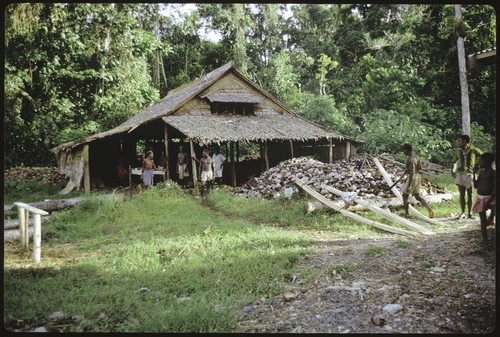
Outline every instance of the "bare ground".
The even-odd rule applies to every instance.
[[[282,294],[273,298],[259,300],[249,304],[243,309],[237,332],[268,333],[367,333],[482,334],[494,332],[496,324],[496,237],[494,225],[488,228],[490,244],[488,252],[480,245],[481,239],[479,220],[461,220],[465,223],[460,229],[429,236],[406,238],[395,236],[383,239],[341,240],[331,240],[322,233],[318,234],[318,253],[303,257],[300,263],[305,272],[289,276],[288,289]],[[397,312],[387,312],[388,304],[394,304],[393,309]],[[443,222],[451,219],[436,219]]]

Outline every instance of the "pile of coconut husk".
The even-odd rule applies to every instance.
[[[38,181],[44,184],[55,185],[67,182],[68,178],[63,174],[59,173],[58,167],[28,167],[20,166],[12,168],[4,170],[4,177],[5,181],[11,180],[27,182],[28,181]]]
[[[263,198],[273,198],[281,196],[289,197],[299,190],[294,181],[296,177],[305,184],[319,192],[326,197],[333,200],[339,197],[321,188],[320,184],[324,184],[345,192],[354,192],[365,199],[374,198],[392,198],[396,196],[391,192],[387,183],[373,162],[369,157],[358,155],[330,164],[324,163],[309,157],[294,158],[284,161],[264,172],[258,177],[251,178],[242,186],[236,189],[235,194]],[[404,166],[399,163],[378,158],[394,182],[404,173]],[[424,174],[423,178],[421,195],[440,193],[444,193],[443,188],[429,182]],[[403,180],[395,186],[401,187]]]

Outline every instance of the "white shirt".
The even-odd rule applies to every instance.
[[[213,154],[212,157],[213,161],[214,160],[216,175],[218,177],[222,176],[222,164],[226,158],[220,153],[216,154]]]

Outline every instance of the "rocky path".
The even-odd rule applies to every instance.
[[[316,254],[304,257],[301,262],[303,272],[289,277],[289,284],[285,292],[276,297],[248,304],[243,310],[237,332],[280,333],[445,333],[489,333],[495,328],[496,306],[495,250],[487,252],[479,246],[480,235],[478,222],[470,221],[458,230],[435,235],[401,239],[395,236],[387,239],[359,240],[332,240],[318,235],[318,250]],[[494,245],[495,228],[489,226],[489,235]]]

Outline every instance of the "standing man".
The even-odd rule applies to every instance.
[[[458,187],[461,212],[458,219],[465,219],[465,204],[466,206],[465,195],[467,191],[467,217],[472,219],[473,218],[471,213],[472,205],[473,173],[476,165],[476,158],[483,153],[482,151],[470,145],[470,137],[467,135],[461,135],[458,139],[458,149],[455,150],[452,163],[453,165],[451,173],[452,177],[455,178],[455,183]]]
[[[143,163],[141,177],[143,184],[146,189],[151,187],[154,183],[154,171],[156,168],[156,164],[155,166],[153,151],[149,150],[146,154],[146,158],[143,161]]]
[[[204,149],[203,152],[202,157],[200,160],[200,166],[199,166],[201,186],[201,198],[204,199],[205,197],[205,186],[207,190],[207,195],[210,190],[214,179],[214,175],[215,167],[214,161],[209,155],[208,149]]]
[[[186,151],[185,153],[185,148],[182,144],[179,148],[179,152],[177,158],[176,170],[179,176],[179,184],[184,188],[188,187],[187,186],[187,182],[185,178],[189,176],[189,171],[188,173],[187,167],[188,157]]]
[[[406,168],[404,173],[407,177],[401,189],[405,214],[407,218],[409,215],[409,207],[408,198],[411,193],[428,211],[428,218],[434,218],[434,213],[423,197],[420,196],[421,180],[421,176],[419,172],[421,169],[421,163],[418,156],[414,153],[410,144],[403,144],[402,149],[403,153],[408,157],[406,163]]]
[[[219,152],[219,147],[217,146],[214,151],[214,153],[212,157],[214,161],[215,167],[215,180],[218,184],[222,184],[223,164],[226,158],[220,153]]]

